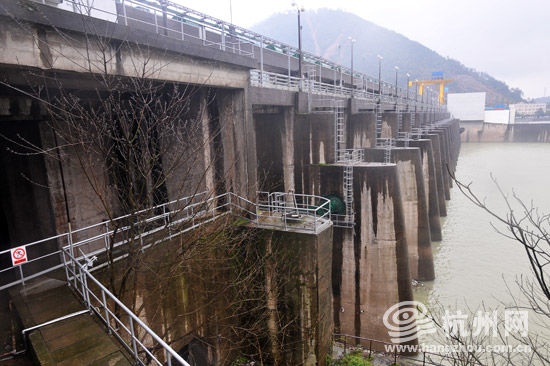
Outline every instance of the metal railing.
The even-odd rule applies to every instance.
[[[0,252],[9,266],[0,270],[1,290],[17,285],[34,278],[62,268],[60,247],[67,247],[75,258],[80,260],[83,255],[92,256],[98,255],[110,250],[114,250],[130,241],[138,242],[141,248],[145,249],[162,241],[169,240],[185,231],[192,230],[223,215],[229,213],[246,218],[258,226],[274,227],[286,230],[291,228],[296,229],[296,225],[291,225],[287,218],[281,222],[262,220],[266,210],[260,210],[258,204],[231,192],[213,196],[204,191],[194,195],[175,200],[99,223],[58,235],[26,244],[28,262],[13,267],[8,257],[11,253],[10,249]],[[330,212],[321,214],[325,207],[320,197],[308,195],[295,195],[301,200],[309,204],[299,209],[308,224],[300,230],[316,233],[330,218]],[[148,238],[163,230],[167,230],[160,238],[153,237],[148,243]],[[51,253],[43,254],[45,243],[52,248]],[[258,200],[266,193],[260,192]],[[314,205],[321,206],[316,210],[312,208]],[[273,195],[282,193],[270,193]]]
[[[326,198],[312,195],[278,192],[258,192],[257,215],[256,224],[262,227],[301,231],[317,233],[326,227],[331,221],[330,200]]]
[[[351,69],[339,64],[249,30],[170,1],[122,0],[95,3],[81,0],[65,0],[58,7],[88,16],[99,18],[127,26],[149,31],[184,42],[190,42],[257,59],[260,64],[259,86],[283,85],[288,88],[295,88],[301,84],[301,77],[296,78],[291,76],[295,69],[301,52],[304,66],[310,66],[318,69],[317,91],[321,93],[354,96],[360,98],[371,99],[378,98],[382,101],[391,101],[402,104],[415,104],[438,105],[438,97],[424,98],[406,88],[400,88],[391,83],[380,81],[380,90],[378,90],[379,79],[354,70],[352,75]],[[274,74],[280,77],[285,76],[289,78],[282,83],[263,83],[266,66],[272,66],[264,63],[264,53],[270,53],[279,57],[281,62],[286,59],[287,69],[285,74]],[[357,87],[353,89],[344,86],[344,77],[358,81],[352,84]],[[322,78],[332,79],[332,83],[321,83]],[[51,6],[53,4],[45,0],[34,0]],[[369,92],[369,82],[371,87]]]
[[[340,163],[349,164],[355,164],[363,162],[364,158],[364,149],[337,149],[336,152],[336,162]]]
[[[88,271],[88,267],[92,265],[93,260],[82,253],[80,259],[75,258],[71,253],[71,247],[66,247],[62,250],[64,266],[66,270],[68,284],[74,288],[82,297],[87,308],[92,311],[104,322],[110,334],[116,337],[132,356],[137,364],[145,366],[153,363],[160,366],[176,364],[186,366],[191,366],[152,330],[121,301],[104,286]],[[156,349],[161,349],[160,355],[151,351]],[[166,360],[160,360],[161,354]]]
[[[333,341],[335,344],[342,343],[344,355],[349,351],[362,351],[362,353],[368,353],[367,357],[371,357],[376,353],[381,353],[393,358],[393,365],[399,365],[398,360],[406,360],[408,365],[442,365],[442,361],[449,361],[452,365],[459,364],[463,364],[466,360],[450,355],[423,351],[417,352],[416,356],[403,355],[398,352],[399,344],[392,343],[358,336],[342,334],[333,334]],[[469,360],[468,365],[480,366],[483,365],[473,360]],[[393,349],[393,351],[387,351],[387,349]],[[350,340],[354,343],[348,342]]]

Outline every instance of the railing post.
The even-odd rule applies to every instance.
[[[106,300],[105,293],[103,289],[101,289],[102,298],[105,316],[105,321],[106,321],[109,334],[113,333],[112,332],[111,329],[109,313]]]
[[[21,278],[21,281],[23,286],[25,285],[24,276],[22,268],[23,264],[19,264],[21,265],[18,265]]]
[[[220,48],[225,51],[225,24],[223,21],[221,24],[222,29],[221,34],[221,41]]]
[[[260,36],[260,69],[261,73],[260,78],[260,84],[263,84],[264,72],[264,67],[263,52],[264,44],[263,40],[263,36]]]
[[[66,258],[65,250],[62,248],[61,250],[63,258],[64,267],[66,274],[67,282],[69,286],[72,284],[70,284],[68,268]]]
[[[172,364],[171,360],[171,356],[168,350],[169,349],[165,349],[166,356],[167,362],[167,366],[171,366]]]
[[[290,47],[287,47],[288,71],[288,86],[290,89],[291,85],[291,57],[290,52],[291,54]]]
[[[155,25],[155,29],[157,34],[159,33],[158,28],[157,14],[155,13],[157,12],[156,9],[152,9],[154,10],[153,16],[154,14]]]
[[[125,26],[128,26],[127,16],[126,11],[125,0],[121,0],[122,7],[123,11],[123,15],[124,21]]]
[[[129,317],[129,323],[132,341],[132,346],[134,354],[134,357],[137,365],[140,363],[139,360],[138,356],[137,345],[134,328],[133,319],[130,315]]]

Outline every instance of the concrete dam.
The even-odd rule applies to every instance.
[[[0,290],[8,290],[29,335],[29,349],[42,364],[84,363],[84,352],[69,352],[41,327],[52,327],[70,311],[56,306],[41,316],[23,316],[21,308],[35,308],[55,290],[75,299],[74,311],[85,309],[98,320],[117,350],[101,357],[119,357],[135,364],[232,364],[239,359],[270,364],[325,364],[336,333],[354,337],[353,343],[368,347],[371,341],[391,342],[382,318],[387,309],[400,302],[414,300],[412,281],[435,279],[431,242],[441,240],[441,224],[452,185],[449,175],[456,167],[461,141],[459,121],[451,118],[435,97],[422,96],[279,42],[172,3],[112,2],[107,8],[60,8],[35,2],[6,1],[0,8],[0,76],[1,213],[0,222]],[[14,266],[11,258],[19,248],[26,252],[25,261]]]

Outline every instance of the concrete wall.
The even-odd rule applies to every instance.
[[[460,125],[464,130],[460,136],[462,142],[524,142],[550,142],[550,123],[498,124],[479,122],[469,122],[461,121]]]
[[[382,340],[389,340],[387,330],[383,324],[382,317],[389,306],[401,301],[413,300],[403,205],[399,185],[397,165],[364,165],[354,166],[354,195],[355,229],[335,228],[333,257],[334,324],[337,332]],[[322,195],[341,192],[343,171],[343,166],[312,166],[310,170],[310,189]]]
[[[193,232],[185,234],[183,249],[180,239],[152,248],[143,259],[145,265],[136,281],[136,312],[156,333],[162,335],[177,352],[194,339],[200,340],[206,349],[207,359],[206,365],[229,365],[238,357],[261,350],[264,362],[273,362],[268,327],[278,327],[278,345],[282,358],[280,365],[325,365],[326,355],[331,352],[333,327],[332,316],[332,228],[328,227],[318,235],[266,230],[249,227],[225,231],[226,238],[213,245],[201,240],[220,233],[218,228],[228,224],[223,218],[202,228],[200,234]],[[133,289],[130,284],[126,297],[126,303],[131,303]],[[270,324],[271,315],[275,316],[277,322]],[[158,268],[154,272],[147,268]]]

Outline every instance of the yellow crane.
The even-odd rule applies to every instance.
[[[439,97],[439,101],[440,105],[444,104],[444,90],[447,83],[455,81],[455,79],[444,79],[443,72],[433,72],[431,77],[423,78],[418,79],[414,81],[409,81],[409,86],[419,85],[419,95],[423,95],[424,86],[435,85],[439,84],[439,90],[440,88]]]

